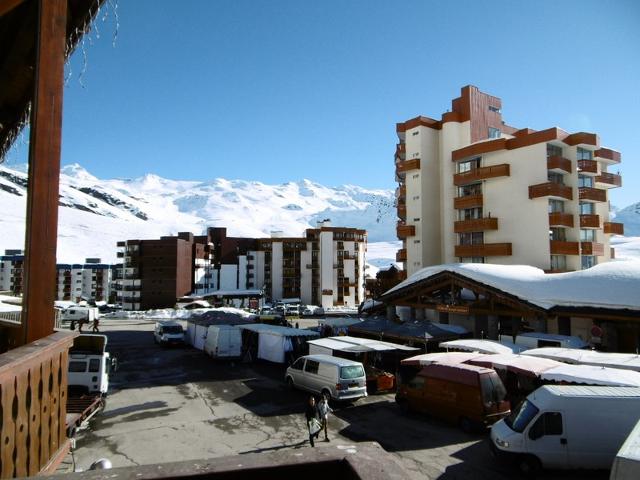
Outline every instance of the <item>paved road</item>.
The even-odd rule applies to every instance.
[[[309,448],[303,412],[307,393],[286,390],[282,380],[285,368],[269,364],[218,362],[191,348],[165,349],[153,343],[152,333],[153,323],[134,320],[107,320],[101,326],[109,336],[109,350],[119,359],[119,371],[112,379],[112,389],[105,411],[93,421],[89,429],[79,433],[75,455],[77,466],[85,470],[95,459],[107,457],[116,467],[215,457],[254,452]],[[317,442],[321,448],[335,448],[361,441],[376,441],[395,456],[412,478],[455,479],[504,479],[517,477],[512,470],[496,461],[489,453],[485,435],[468,435],[449,425],[421,416],[403,414],[397,409],[392,395],[375,395],[362,400],[351,406],[338,407],[330,421],[331,443]],[[589,474],[588,478],[607,478],[606,474]],[[585,478],[576,473],[569,478]],[[559,473],[555,478],[568,477]]]

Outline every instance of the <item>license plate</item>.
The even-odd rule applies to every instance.
[[[356,383],[351,383],[349,386],[349,388],[357,388],[359,385]]]

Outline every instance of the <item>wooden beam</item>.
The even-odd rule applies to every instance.
[[[25,0],[0,0],[0,17],[4,16],[6,14],[12,10],[20,4]]]
[[[54,308],[56,277],[56,258],[62,111],[67,14],[67,0],[38,0],[37,47],[33,103],[31,116],[25,250],[23,316],[24,342],[29,343],[53,333],[54,323]]]

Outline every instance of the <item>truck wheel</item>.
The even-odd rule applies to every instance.
[[[287,386],[289,389],[290,390],[294,390],[294,385],[293,381],[291,377],[287,377],[286,382]]]
[[[459,425],[462,431],[466,433],[472,433],[474,429],[474,427],[473,423],[469,418],[465,417],[461,417],[459,420]]]
[[[542,468],[541,462],[536,456],[530,455],[524,455],[519,458],[517,465],[520,472],[525,478],[535,478],[540,472]]]

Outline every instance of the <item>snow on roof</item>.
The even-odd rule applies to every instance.
[[[640,373],[632,371],[598,366],[561,364],[563,365],[552,368],[541,373],[540,377],[545,380],[561,382],[578,383],[593,385],[614,386],[627,386],[640,387]]]
[[[460,264],[447,264],[423,268],[407,279],[385,293],[385,296],[442,272],[452,272],[501,290],[545,309],[549,309],[557,306],[574,307],[586,307],[640,310],[640,260],[625,260],[599,264],[589,269],[573,272],[550,274],[545,274],[543,270],[531,266],[517,265],[503,265],[470,263]]]
[[[440,348],[452,349],[489,354],[511,354],[522,349],[514,344],[510,345],[506,345],[500,342],[490,340],[474,339],[461,339],[457,340],[447,341],[439,343]]]
[[[249,324],[245,325],[239,325],[239,328],[261,333],[274,334],[274,335],[290,337],[299,336],[319,336],[319,333],[311,330],[293,328],[275,325],[265,324]]]

